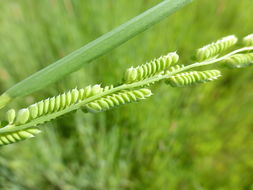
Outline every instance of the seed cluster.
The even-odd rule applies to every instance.
[[[3,145],[5,145],[17,142],[25,139],[32,138],[36,135],[40,133],[41,131],[39,129],[35,128],[28,128],[30,129],[23,130],[12,132],[1,134],[0,139],[0,146]]]
[[[151,90],[144,88],[143,89],[133,90],[125,90],[118,93],[108,96],[105,97],[90,103],[85,106],[88,112],[99,112],[108,110],[117,106],[123,105],[129,103],[134,102],[145,99],[151,96],[152,94]]]
[[[113,88],[113,86],[107,86],[103,88],[99,85],[95,85],[93,86],[89,86],[85,88],[79,89],[74,89],[66,93],[64,93],[55,97],[49,98],[45,100],[43,100],[28,107],[20,110],[16,113],[13,109],[8,111],[7,114],[7,118],[10,124],[19,125],[21,125],[42,116],[63,110],[85,99]]]
[[[175,87],[181,87],[190,86],[196,84],[208,82],[216,79],[221,76],[220,71],[218,70],[208,70],[204,71],[195,71],[183,73],[178,74],[169,78],[166,82],[172,86]]]
[[[232,35],[223,38],[217,41],[203,47],[197,50],[197,52],[196,57],[198,61],[203,61],[214,57],[228,49],[237,43],[238,40],[236,36]]]
[[[224,60],[225,65],[231,68],[243,68],[253,64],[253,53],[248,53],[244,54],[236,54]]]
[[[139,66],[135,68],[133,67],[129,68],[125,73],[124,82],[127,83],[132,83],[138,81],[140,81],[155,75],[158,74],[167,69],[171,66],[175,65],[178,62],[179,58],[178,54],[175,52],[171,53],[170,53],[165,56],[161,56],[161,57],[145,64]]]

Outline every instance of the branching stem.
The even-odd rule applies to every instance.
[[[119,92],[123,90],[129,90],[142,87],[147,85],[167,79],[176,74],[189,70],[193,68],[198,67],[214,64],[226,59],[235,54],[247,51],[252,51],[253,47],[245,47],[236,50],[223,56],[219,58],[215,58],[205,61],[201,62],[197,62],[193,64],[183,67],[175,71],[169,73],[156,75],[152,77],[142,80],[143,81],[134,82],[130,84],[123,84],[119,86],[95,95],[88,98],[66,108],[66,109],[46,115],[44,115],[25,124],[17,126],[13,125],[10,124],[0,129],[0,133],[3,133],[14,132],[18,130],[23,130],[46,122],[70,112],[74,111],[80,108],[89,103],[97,100],[106,96]]]

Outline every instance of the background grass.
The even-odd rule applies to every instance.
[[[164,85],[154,88],[155,96],[144,102],[130,105],[99,114],[85,114],[79,111],[65,116],[44,126],[45,132],[34,139],[1,148],[0,155],[0,189],[27,190],[61,189],[65,190],[84,189],[98,190],[111,189],[225,189],[253,189],[253,143],[252,139],[253,123],[252,113],[253,101],[252,75],[253,68],[237,70],[222,70],[223,78],[214,83],[191,88],[172,88]],[[0,91],[2,92],[26,77],[83,45],[156,4],[158,0],[149,1],[145,0],[132,1],[126,0],[45,0],[41,1],[31,0],[9,0],[0,2]],[[19,99],[9,107],[20,108],[48,96],[52,96],[76,86],[80,87],[98,83],[108,84],[121,80],[123,71],[130,66],[139,64],[168,52],[178,50],[182,63],[188,64],[195,49],[225,35],[235,34],[241,37],[253,32],[252,17],[253,5],[251,0],[197,0],[191,5],[120,47],[54,85],[44,90],[23,99]],[[5,116],[1,110],[1,119]]]

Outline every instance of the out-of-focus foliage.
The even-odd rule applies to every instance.
[[[72,113],[46,125],[46,132],[35,139],[12,145],[1,147],[0,156],[0,189],[32,189],[62,189],[66,190],[83,189],[209,189],[251,189],[253,176],[253,143],[252,139],[253,121],[252,115],[253,109],[253,68],[232,71],[223,70],[223,77],[216,83],[196,87],[175,89],[164,86],[154,89],[156,96],[142,103],[125,106],[108,112],[93,115],[80,112]],[[102,1],[94,0],[45,0],[41,1],[31,0],[9,0],[0,2],[0,92],[56,60],[159,2],[143,0],[134,1],[124,0],[119,1],[109,0]],[[241,37],[253,32],[252,17],[253,5],[251,0],[198,0],[160,24],[151,29],[56,84],[25,99],[19,99],[10,106],[20,108],[48,96],[54,95],[76,86],[81,87],[94,83],[112,83],[120,78],[123,71],[130,66],[139,64],[168,52],[178,50],[185,65],[196,49],[227,34],[235,34]]]

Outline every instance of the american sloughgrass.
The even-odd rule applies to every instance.
[[[36,125],[42,124],[65,114],[82,108],[86,112],[97,112],[106,111],[112,108],[128,103],[139,101],[150,97],[152,93],[149,87],[159,82],[165,82],[174,87],[182,87],[191,86],[196,84],[209,82],[217,79],[221,74],[219,70],[211,70],[197,71],[192,69],[209,65],[222,64],[232,68],[243,68],[253,64],[253,36],[249,35],[243,38],[243,47],[230,52],[227,51],[238,42],[238,38],[234,35],[230,35],[197,50],[196,57],[197,62],[186,66],[178,64],[179,56],[176,51],[160,57],[135,68],[131,67],[125,73],[123,81],[120,85],[116,86],[111,85],[103,87],[100,85],[89,86],[81,89],[74,89],[60,95],[43,100],[28,107],[20,110],[16,113],[16,111],[12,109],[7,112],[7,116],[8,124],[4,125],[0,131],[0,144],[5,145],[29,138],[33,137],[40,132]]]
[[[0,188],[5,189],[98,189],[161,189],[165,187],[172,189],[242,189],[249,187],[252,182],[252,169],[250,164],[252,159],[252,95],[252,69],[231,70],[221,69],[223,78],[215,82],[190,88],[172,88],[162,84],[154,88],[155,95],[140,104],[133,104],[97,114],[85,114],[80,111],[65,116],[41,126],[44,130],[42,134],[33,139],[7,146],[2,146],[0,153]],[[160,1],[116,1],[112,0],[104,1],[89,0],[71,1],[79,5],[75,9],[75,14],[66,14],[61,3],[70,1],[41,1],[25,0],[16,2],[22,6],[22,12],[27,18],[22,21],[22,25],[17,24],[14,19],[17,12],[0,12],[1,19],[9,24],[10,28],[0,27],[1,35],[0,62],[1,70],[9,75],[0,75],[0,87],[2,92],[31,74],[64,56],[73,50],[94,39],[142,11],[147,9]],[[213,0],[215,1],[197,1],[187,8],[121,47],[95,61],[91,64],[46,89],[17,100],[7,107],[18,109],[38,101],[61,93],[77,86],[81,88],[91,84],[99,84],[103,81],[108,85],[120,79],[124,70],[132,65],[136,66],[161,55],[179,48],[181,62],[187,65],[193,50],[223,35],[235,33],[241,37],[253,30],[251,23],[252,0],[238,1]],[[0,2],[8,9],[14,0]],[[11,44],[12,54],[5,54]],[[56,2],[53,10],[49,5],[49,2]],[[19,44],[23,44],[22,52],[19,48]],[[38,15],[32,17],[34,22],[30,22],[31,15]],[[6,110],[2,110],[2,119]],[[20,66],[27,68],[20,71]],[[30,5],[23,5],[28,1]],[[9,46],[5,45],[10,41]]]

